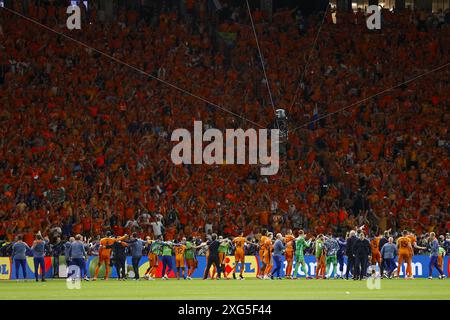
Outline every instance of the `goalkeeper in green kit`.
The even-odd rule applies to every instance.
[[[311,240],[306,241],[305,239],[305,235],[303,230],[299,230],[299,235],[295,240],[295,262],[294,279],[297,279],[299,276],[299,268],[301,264],[302,271],[306,274],[306,279],[310,279],[313,277],[308,276],[304,257],[304,249],[310,247],[311,241]]]
[[[331,234],[328,234],[328,235],[325,240],[324,245],[325,252],[326,258],[326,268],[325,277],[327,278],[331,278],[331,276],[334,272],[336,278],[337,276],[337,253],[339,250],[339,244],[335,238],[333,238]],[[333,266],[332,274],[329,274],[329,269],[332,264]]]

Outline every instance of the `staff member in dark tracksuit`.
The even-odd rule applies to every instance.
[[[51,249],[53,260],[52,267],[53,265],[53,278],[59,278],[59,259],[62,254],[64,251],[64,245],[61,241],[61,237],[57,237],[55,241],[56,242],[51,245]]]
[[[138,239],[138,236],[136,232],[132,234],[132,237],[130,241],[128,241],[128,245],[132,258],[132,264],[135,276],[134,275],[134,280],[139,280],[139,264],[142,257],[142,253],[146,242],[141,239]]]
[[[354,280],[362,280],[366,273],[367,269],[367,265],[371,251],[370,243],[365,237],[364,232],[360,232],[359,239],[357,239],[353,245],[353,252],[355,259],[355,276]]]
[[[222,273],[220,262],[218,248],[219,250],[220,243],[217,239],[217,234],[213,233],[211,236],[211,241],[208,245],[209,254],[208,256],[207,265],[205,270],[203,280],[207,279],[209,272],[210,269],[213,264],[216,268],[218,276],[218,279],[221,279],[221,271]]]
[[[338,237],[337,240],[339,247],[338,251],[337,252],[337,260],[339,265],[339,269],[340,273],[339,274],[339,278],[343,279],[344,275],[343,271],[344,267],[344,259],[346,248],[346,242],[344,238],[342,237]]]
[[[118,277],[118,280],[126,280],[126,270],[125,266],[126,256],[126,249],[128,245],[126,242],[122,241],[118,240],[120,241],[117,241],[111,245],[106,246],[107,249],[111,249],[113,250],[114,258],[114,262],[116,269]]]
[[[379,244],[379,249],[381,253],[381,249],[382,251],[383,246],[389,242],[389,236],[390,238],[389,231],[385,231],[383,237],[380,239]],[[382,257],[382,261],[380,267],[380,275],[383,276],[384,272],[384,271],[387,266],[383,258]]]
[[[353,230],[351,230],[346,242],[346,248],[347,262],[347,266],[345,278],[348,280],[349,275],[350,271],[353,277],[355,276],[354,269],[354,263],[353,246],[356,240],[357,240],[356,236],[356,232]]]

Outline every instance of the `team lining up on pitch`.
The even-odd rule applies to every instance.
[[[290,230],[283,236],[280,232],[274,237],[273,233],[263,229],[258,244],[253,243],[241,232],[239,236],[232,238],[225,238],[214,233],[204,242],[194,237],[187,239],[183,237],[181,241],[164,240],[162,235],[153,241],[149,236],[144,240],[140,239],[137,234],[118,236],[114,236],[108,231],[103,238],[96,242],[83,241],[83,236],[78,234],[63,244],[65,257],[68,268],[68,278],[89,280],[86,269],[87,252],[97,245],[99,260],[92,280],[97,280],[100,269],[104,263],[106,270],[104,280],[108,280],[111,266],[115,266],[117,270],[118,280],[126,280],[125,267],[126,256],[131,254],[135,280],[139,280],[139,263],[144,253],[148,255],[149,266],[143,278],[154,281],[160,260],[162,264],[162,280],[168,280],[170,271],[175,271],[177,279],[193,280],[191,277],[198,265],[196,260],[197,250],[206,248],[207,265],[204,271],[203,279],[227,279],[230,274],[236,279],[237,266],[241,264],[239,279],[243,280],[246,246],[257,246],[261,265],[257,278],[262,279],[281,279],[282,257],[287,261],[285,279],[298,279],[300,267],[308,280],[313,278],[307,274],[305,263],[305,249],[312,246],[317,264],[315,279],[328,279],[333,278],[361,280],[371,276],[389,278],[400,277],[401,267],[406,262],[405,279],[413,279],[411,264],[415,249],[430,251],[429,279],[432,279],[433,267],[439,271],[439,279],[444,279],[443,261],[446,251],[439,242],[434,232],[430,233],[427,247],[417,246],[415,234],[404,230],[395,242],[389,231],[385,231],[383,236],[373,236],[369,241],[361,227],[346,233],[346,239],[335,237],[331,234],[307,237],[303,230],[295,231],[296,235]],[[19,270],[22,269],[23,278],[26,279],[26,258],[27,250],[31,250],[34,258],[35,278],[39,282],[39,266],[41,270],[41,281],[45,281],[44,257],[49,239],[39,232],[31,248],[23,240],[22,235],[18,235],[12,249],[12,257],[16,267],[16,279],[19,279]],[[235,265],[229,273],[225,270],[225,257],[231,253],[235,256]],[[344,274],[344,256],[347,256],[347,268]],[[175,270],[171,263],[175,255]],[[376,273],[376,264],[381,272]]]

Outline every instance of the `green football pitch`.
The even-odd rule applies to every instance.
[[[100,299],[202,299],[210,300],[215,299],[233,299],[237,300],[248,299],[296,299],[300,300],[337,299],[345,300],[360,299],[378,300],[389,299],[440,299],[450,300],[450,280],[424,279],[405,280],[403,279],[381,280],[378,289],[364,281],[326,280],[261,280],[253,279],[220,281],[208,280],[196,280],[189,281],[172,279],[165,281],[159,279],[154,281],[118,281],[112,278],[108,281],[82,282],[80,289],[69,289],[65,280],[50,280],[44,283],[30,280],[25,282],[7,281],[0,281],[0,300],[33,299],[83,299],[87,300]]]

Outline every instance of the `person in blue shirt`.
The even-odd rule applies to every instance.
[[[131,252],[132,260],[132,264],[135,276],[134,275],[134,280],[139,280],[139,263],[142,257],[142,253],[146,242],[141,239],[138,239],[138,236],[136,232],[132,233],[132,237],[128,243],[128,247],[130,254]]]
[[[65,260],[67,268],[71,265],[70,252],[71,247],[71,243],[75,241],[75,239],[74,237],[70,237],[68,241],[64,243],[64,252]]]
[[[40,232],[36,235],[36,238],[31,249],[32,249],[33,254],[34,268],[35,277],[36,281],[39,281],[39,268],[40,266],[41,274],[41,281],[45,283],[45,263],[44,259],[45,255],[45,248],[48,242],[48,238],[44,239]]]
[[[439,274],[439,279],[443,279],[446,277],[445,276],[442,270],[439,266],[438,262],[439,250],[439,243],[434,232],[430,232],[430,248],[431,254],[430,252],[429,273],[429,279],[432,279],[432,275],[433,267],[435,267],[438,271],[440,275]]]
[[[26,254],[27,250],[30,250],[30,248],[24,241],[23,243],[23,239],[22,235],[18,235],[14,244],[12,248],[12,255],[15,266],[15,271],[16,279],[19,279],[19,271],[21,267],[22,269],[23,279],[27,279],[26,264]]]
[[[394,243],[393,237],[389,237],[388,239],[388,243],[384,244],[382,248],[380,253],[382,258],[382,263],[384,267],[387,272],[387,276],[390,280],[392,278],[392,274],[395,269],[396,269],[395,258],[397,257],[398,253],[397,245],[395,244]]]
[[[74,265],[78,267],[80,271],[80,277],[87,281],[90,280],[87,278],[86,263],[85,264],[86,252],[85,245],[82,241],[82,237],[79,233],[75,237],[75,241],[72,242],[71,245],[69,253],[70,258],[72,267]]]
[[[285,248],[283,242],[283,238],[282,236],[279,232],[276,236],[276,240],[274,244],[274,247],[272,255],[275,263],[275,266],[272,272],[272,278],[271,276],[272,280],[274,275],[276,274],[278,279],[280,280],[282,279],[280,273],[282,265],[282,261],[283,253]]]

